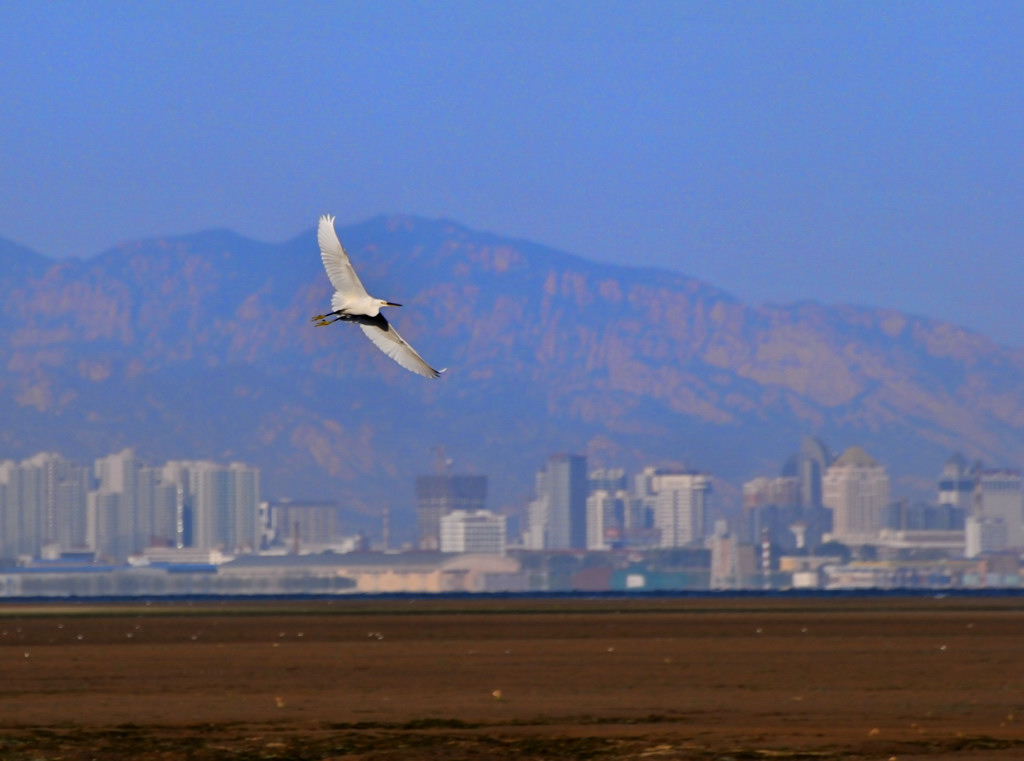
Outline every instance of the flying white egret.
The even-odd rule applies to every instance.
[[[367,292],[358,277],[334,229],[334,217],[329,215],[320,216],[318,230],[318,241],[324,266],[335,291],[331,300],[332,312],[312,318],[317,326],[325,326],[338,321],[358,323],[366,336],[383,352],[403,367],[415,373],[431,378],[438,378],[443,371],[435,370],[403,339],[380,312],[381,306],[399,307],[399,304],[371,297]]]

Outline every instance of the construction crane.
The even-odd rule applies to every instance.
[[[453,461],[446,456],[444,445],[436,445],[430,448],[434,455],[434,467],[436,475],[448,475]]]

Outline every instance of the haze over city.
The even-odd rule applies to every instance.
[[[431,450],[446,446],[461,472],[487,476],[489,506],[514,519],[526,549],[584,549],[581,518],[551,545],[532,479],[555,453],[587,457],[588,467],[640,472],[701,472],[714,480],[714,508],[684,532],[652,508],[606,508],[635,544],[598,534],[585,548],[700,546],[723,516],[749,549],[759,537],[739,530],[746,483],[782,477],[793,450],[809,435],[835,448],[820,464],[882,462],[888,487],[875,493],[869,528],[847,536],[876,536],[892,497],[935,506],[937,474],[954,451],[964,453],[964,481],[1024,465],[1024,333],[1015,317],[1020,269],[1016,116],[1024,13],[1008,2],[969,14],[961,4],[907,2],[896,4],[307,4],[183,4],[164,9],[13,3],[5,38],[15,72],[0,89],[20,115],[0,150],[17,192],[0,210],[3,303],[0,453],[10,494],[22,495],[18,474],[59,469],[49,453],[83,464],[132,447],[147,469],[185,461],[206,463],[197,473],[236,463],[261,474],[244,510],[244,541],[217,522],[190,536],[190,469],[169,470],[162,508],[112,540],[100,528],[151,503],[75,469],[75,550],[80,544],[122,561],[158,535],[158,544],[249,552],[261,546],[254,496],[338,505],[362,531],[390,515],[396,536],[415,537],[414,479],[431,469]],[[313,226],[322,214],[337,215],[336,229],[371,293],[406,304],[387,312],[405,337],[446,374],[428,385],[391,363],[344,324],[319,330],[331,293]],[[963,491],[953,514],[912,518],[960,534],[945,543],[987,551],[1017,545],[1016,513],[971,545],[966,529],[996,519]],[[6,553],[20,557],[54,543],[32,518]],[[772,482],[768,506],[835,510]],[[49,515],[56,507],[18,495],[15,515]],[[228,516],[196,493],[196,516]]]
[[[1024,322],[1020,317],[1024,229],[1024,3],[1014,0],[774,0],[183,0],[157,3],[0,0],[0,178],[0,745],[4,759],[345,758],[431,759],[958,758],[1017,759],[1024,744],[1018,683],[1024,576]]]

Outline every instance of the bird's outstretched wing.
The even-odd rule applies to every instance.
[[[334,228],[334,216],[324,215],[319,218],[318,232],[317,236],[323,262],[329,278],[335,290],[347,297],[367,296],[367,292],[355,272]]]
[[[436,370],[426,363],[418,353],[401,337],[390,323],[381,315],[374,317],[362,317],[358,321],[363,332],[379,349],[403,367],[413,372],[429,378],[439,378],[442,371]]]

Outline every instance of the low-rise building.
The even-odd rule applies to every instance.
[[[312,576],[349,579],[352,583],[351,592],[376,594],[389,593],[422,593],[520,591],[524,586],[519,562],[511,557],[489,554],[452,554],[433,552],[415,551],[406,553],[361,552],[342,554],[325,553],[320,555],[281,556],[242,556],[218,569],[218,573],[228,576],[286,580]]]
[[[441,553],[461,553],[504,554],[506,549],[506,516],[496,514],[488,510],[478,510],[472,511],[456,510],[440,518],[440,535]]]

